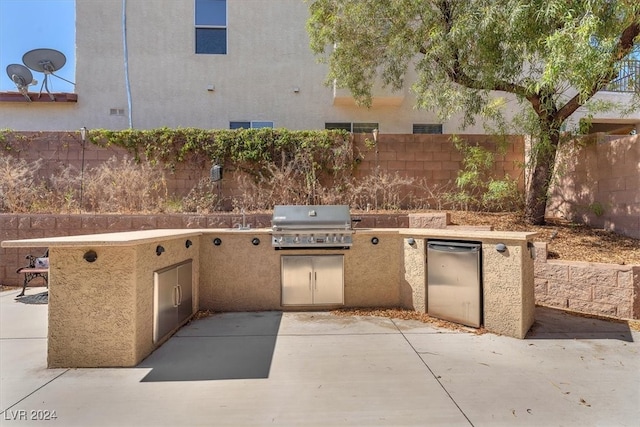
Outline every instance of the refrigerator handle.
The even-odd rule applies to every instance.
[[[182,290],[180,285],[178,283],[177,287],[177,291],[178,299],[177,305],[181,305],[182,301]]]

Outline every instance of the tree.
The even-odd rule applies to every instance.
[[[563,127],[568,118],[618,75],[619,64],[640,42],[640,3],[636,0],[470,0],[314,0],[310,6],[310,17],[307,24],[312,50],[329,63],[328,81],[348,88],[361,105],[370,106],[372,85],[378,79],[395,89],[402,87],[409,67],[414,67],[417,77],[413,85],[418,107],[437,110],[444,119],[457,112],[464,114],[464,125],[472,124],[481,113],[496,113],[496,91],[511,94],[521,108],[517,117],[532,116],[535,127],[525,132],[532,135],[531,182],[526,195],[525,218],[530,224],[543,224],[549,186]]]

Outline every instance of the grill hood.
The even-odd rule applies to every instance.
[[[272,225],[274,231],[301,230],[351,230],[351,219],[348,205],[276,205],[273,212]]]

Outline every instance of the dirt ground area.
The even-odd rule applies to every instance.
[[[458,225],[491,225],[494,230],[509,231],[529,231],[538,233],[534,240],[548,243],[548,258],[553,259],[560,259],[570,261],[579,261],[603,263],[640,265],[640,240],[627,237],[605,230],[591,228],[583,225],[566,222],[556,222],[543,226],[531,226],[524,223],[521,215],[513,213],[488,213],[451,211],[451,223]]]

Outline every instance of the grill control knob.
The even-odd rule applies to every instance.
[[[315,241],[314,235],[310,235],[312,236],[309,236],[308,241],[310,243],[314,243]]]
[[[298,243],[300,242],[300,238],[299,235],[296,235],[293,240],[294,243]]]

